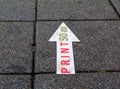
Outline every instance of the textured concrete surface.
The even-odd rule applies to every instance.
[[[59,19],[57,20],[62,19],[113,19],[118,18],[112,7],[111,7],[109,2],[107,1],[109,0],[50,0],[52,1],[46,0],[38,0],[38,19],[41,20],[41,19],[44,20],[54,20]]]
[[[120,0],[111,0],[114,5],[119,13],[120,16]]]
[[[38,75],[36,76],[35,85],[35,89],[120,89],[120,73],[113,73],[103,74],[95,73],[97,74],[91,73],[82,73],[84,74],[68,75],[53,75],[55,74],[51,75],[53,74],[49,75],[51,74],[42,75]]]
[[[0,89],[120,89],[120,53],[119,48],[120,50],[120,20],[119,16],[120,10],[120,0],[0,0]],[[56,43],[47,41],[54,33],[62,22],[63,20],[73,32],[81,41],[80,43],[73,43],[74,52],[75,66],[77,74],[73,75],[55,75],[56,69]]]
[[[30,76],[21,76],[17,75],[19,76],[15,75],[6,75],[8,76],[4,75],[0,75],[0,89],[32,89],[30,87],[31,81],[30,80]]]
[[[27,23],[17,22],[19,23],[11,22],[1,22],[0,25],[0,73],[18,72],[30,72],[31,70],[32,52],[31,47],[33,31],[33,23]]]
[[[65,23],[69,26],[69,27],[81,41],[80,43],[73,43],[74,45],[74,52],[76,69],[77,71],[84,70],[96,70],[105,69],[114,70],[114,69],[118,70],[120,67],[120,60],[119,62],[120,54],[120,50],[119,52],[120,46],[120,21],[90,21],[92,22],[86,21],[71,21]],[[48,41],[49,39],[56,30],[61,23],[62,22],[54,22],[50,21],[48,22],[38,22],[37,25],[37,32],[36,36],[37,40],[36,55],[36,71],[38,72],[45,71],[43,72],[51,71],[55,71],[56,65],[56,43],[54,42],[50,42]]]
[[[0,20],[34,20],[35,16],[34,14],[35,12],[35,0],[0,0]]]

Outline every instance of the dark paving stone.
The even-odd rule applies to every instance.
[[[80,43],[73,43],[74,52],[75,60],[76,71],[85,70],[99,70],[103,69],[114,70],[119,70],[120,66],[120,59],[119,61],[120,55],[120,50],[119,52],[120,46],[120,22],[118,21],[89,21],[80,21],[82,22],[76,21],[72,21],[74,22],[65,22],[73,32],[81,41]],[[62,22],[54,22],[50,21],[48,22],[43,21],[45,22],[38,22],[37,25],[37,32],[36,36],[37,40],[36,55],[36,72],[51,72],[56,71],[56,43],[54,42],[50,42],[48,41],[49,39],[54,33]]]
[[[1,22],[0,25],[0,63],[1,61],[0,66],[0,73],[3,72],[1,73],[8,72],[29,72],[32,70],[30,69],[31,67],[32,54],[31,47],[32,40],[33,28],[33,23],[27,23],[17,22],[19,23],[11,22]]]
[[[83,74],[69,75],[57,75],[53,74],[53,75],[48,74],[44,75],[38,75],[36,76],[35,85],[35,89],[120,89],[120,73],[115,73],[101,74],[95,73],[97,74],[90,73],[86,74],[88,73],[81,73]]]
[[[35,0],[0,0],[0,20],[34,20],[35,6]]]
[[[111,0],[114,5],[119,13],[120,15],[120,0]]]
[[[110,5],[108,1],[109,0],[50,0],[52,1],[46,0],[38,0],[38,19],[41,20],[41,19],[43,20],[47,19],[48,20],[65,19],[113,19],[118,18],[116,14]]]
[[[0,89],[31,89],[30,86],[31,82],[30,81],[30,76],[25,76],[19,75],[21,76],[11,75],[0,75]]]

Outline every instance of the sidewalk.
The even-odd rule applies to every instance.
[[[120,29],[120,0],[0,0],[0,62],[1,60],[0,67],[0,89],[120,89]],[[48,42],[49,38],[53,35],[62,22],[65,22],[72,31],[78,38],[80,41],[80,43],[73,43],[76,74],[74,75],[56,75],[56,42]]]

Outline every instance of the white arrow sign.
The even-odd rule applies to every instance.
[[[56,41],[57,43],[57,74],[75,74],[74,58],[73,53],[73,49],[72,42],[80,42],[80,41],[69,28],[64,22],[59,26],[59,28],[57,30],[49,40],[50,41]]]

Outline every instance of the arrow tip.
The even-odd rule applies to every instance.
[[[62,26],[67,26],[63,21],[61,25]]]
[[[59,39],[59,37],[58,37],[61,32],[61,27],[66,27],[68,31],[67,34],[69,35],[70,39],[70,41],[76,42],[80,42],[80,41],[69,28],[63,21],[62,23],[57,30],[49,40],[50,41],[58,41]]]

